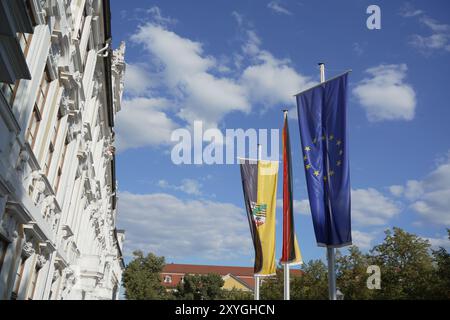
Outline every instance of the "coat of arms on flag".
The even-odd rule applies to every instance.
[[[253,202],[252,203],[252,211],[253,219],[255,222],[256,226],[260,227],[259,226],[264,224],[266,219],[267,209],[267,204],[260,204]]]

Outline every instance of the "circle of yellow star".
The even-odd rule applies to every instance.
[[[305,167],[306,169],[310,169],[311,167],[310,163],[309,165],[308,163]]]
[[[308,145],[306,148],[305,146],[305,151],[310,151],[311,149]]]
[[[319,177],[319,171],[317,170],[315,170],[313,174],[317,177],[318,175]]]
[[[303,158],[306,162],[307,158],[307,157],[306,154]]]

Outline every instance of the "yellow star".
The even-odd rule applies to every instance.
[[[325,182],[327,181],[327,177],[325,175],[323,178]]]
[[[342,155],[343,154],[343,150],[340,150],[339,153],[339,155]]]
[[[334,175],[334,171],[332,169],[329,173],[329,176],[333,176]]]
[[[337,166],[340,166],[342,162],[340,161],[342,160],[338,160],[337,162]]]
[[[307,158],[307,157],[306,154],[303,158],[306,162]]]
[[[305,146],[305,151],[310,151],[311,149],[308,145],[306,148]]]
[[[310,169],[311,167],[310,163],[309,165],[308,163],[305,167],[306,169]]]
[[[334,139],[334,135],[332,135],[334,134],[330,135],[329,139],[330,141]]]
[[[340,144],[341,146],[342,141],[341,140],[337,140],[336,144],[339,146]]]
[[[319,177],[319,171],[317,170],[315,170],[313,174],[317,177],[318,175]]]
[[[326,140],[324,139],[326,138],[324,134],[322,137],[322,140]]]
[[[316,137],[313,141],[314,145],[315,143],[316,145],[317,139]]]

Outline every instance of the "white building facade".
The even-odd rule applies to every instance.
[[[1,0],[0,5],[0,265],[0,299],[117,299],[124,265],[122,255],[123,231],[116,229],[117,207],[114,144],[114,116],[120,109],[125,68],[123,42],[116,51],[111,48],[110,0]]]

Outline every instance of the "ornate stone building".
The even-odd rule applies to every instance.
[[[125,68],[123,42],[116,51],[111,48],[110,4],[108,0],[1,0],[0,8],[0,299],[117,299],[124,265],[121,252],[124,232],[116,229],[117,207],[114,144],[114,116],[120,110]]]

